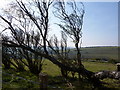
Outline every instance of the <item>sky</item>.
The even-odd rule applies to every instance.
[[[118,46],[118,3],[116,2],[83,2],[83,3],[85,7],[85,13],[82,32],[83,33],[82,36],[82,45],[83,47],[96,46]],[[53,30],[51,32],[53,35],[53,32],[56,33],[58,34],[56,35],[60,37],[60,34],[59,27],[54,24],[51,25],[53,26],[51,26]],[[67,40],[69,41],[69,46],[73,46],[73,44],[71,40]],[[49,20],[52,22],[58,22],[58,20],[54,19]],[[59,35],[58,33],[59,31]]]
[[[118,46],[118,3],[116,2],[86,2],[88,3],[84,3],[85,7],[85,12],[86,12],[84,17],[83,34],[83,46],[89,46],[87,45],[92,46],[114,46],[114,45]]]
[[[90,46],[118,46],[118,3],[116,2],[83,2],[83,3],[85,7],[85,12],[83,28],[82,33],[83,31],[82,40],[82,45],[83,47]],[[50,35],[48,36],[52,36],[55,32],[56,36],[60,37],[60,31],[59,27],[54,24],[56,21],[57,23],[57,19],[53,18],[53,16],[50,16],[50,22],[53,22],[50,25],[51,29],[50,30]],[[9,2],[9,0],[1,0],[0,5],[0,9],[7,6],[6,3],[7,2]],[[68,40],[69,46],[69,47],[73,47],[73,45],[71,40]],[[51,13],[50,15],[52,15]]]

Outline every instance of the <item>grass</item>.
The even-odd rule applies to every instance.
[[[86,59],[93,58],[104,58],[118,60],[118,47],[89,47],[85,48],[81,48],[82,57]],[[75,49],[71,49],[70,56],[72,57],[76,54],[76,50]]]
[[[3,68],[3,73],[4,71],[3,75],[2,79],[3,77],[3,85],[2,83],[3,87],[2,85],[3,89],[10,88],[38,88],[39,86],[40,85],[27,81],[30,80],[32,80],[34,82],[38,82],[38,77],[37,77],[29,72],[30,71],[18,72],[14,69],[4,70]],[[24,79],[19,78],[21,77],[24,78]],[[25,78],[26,79],[28,80],[24,80]]]
[[[39,88],[39,84],[35,84],[27,81],[26,80],[22,80],[14,76],[18,76],[19,76],[29,80],[31,80],[35,82],[39,82],[38,77],[37,77],[29,72],[30,71],[21,72],[17,72],[13,69],[9,70],[4,70],[3,68],[3,72],[5,72],[9,74],[12,74],[13,76],[8,76],[10,75],[3,74],[3,89],[10,88]],[[48,80],[49,88],[64,88],[65,90],[69,90],[71,87],[68,86],[67,83],[52,84],[53,83],[60,82],[64,81],[64,78],[61,77],[60,68],[58,67],[48,60],[45,60],[44,63],[43,67],[43,71],[41,72],[44,72],[48,74]],[[116,70],[116,68],[115,64],[106,63],[94,62],[83,62],[84,66],[89,70],[96,72],[102,70]],[[120,83],[116,80],[112,79],[105,79],[103,81],[108,83],[110,84],[104,86],[111,88],[119,88],[120,90],[120,85],[117,83]],[[80,88],[80,86],[79,86],[77,81],[73,81],[72,84],[75,85],[76,88]],[[84,86],[88,88],[89,87],[90,89],[89,85],[81,84]],[[78,90],[80,89],[75,89]]]
[[[83,64],[85,67],[87,69],[91,71],[96,72],[103,70],[116,70],[116,65],[114,64],[109,63],[95,62],[83,62]]]
[[[34,88],[39,88],[39,84],[32,83],[28,81],[20,79],[21,78],[15,77],[17,76],[22,77],[28,80],[31,80],[35,82],[39,82],[39,81],[38,77],[32,74],[28,71],[21,72],[17,72],[17,71],[13,69],[5,70],[3,68],[3,72],[10,74],[12,75],[7,75],[3,73],[2,77],[3,81],[3,90],[8,90],[8,88],[28,88],[32,90]],[[49,90],[54,90],[51,88],[63,88],[65,90],[72,90],[72,88],[75,87],[75,90],[80,90],[79,88],[81,88],[83,86],[90,89],[91,87],[87,84],[82,83],[81,85],[77,83],[79,82],[77,81],[71,81],[71,82],[73,85],[73,87],[72,87],[68,86],[68,83],[64,83],[64,78],[62,77],[61,76],[60,68],[48,60],[44,60],[43,68],[42,72],[43,72],[48,74],[48,84]],[[91,48],[82,48],[81,50],[83,56],[87,58],[108,58],[116,60],[118,59],[118,48],[116,47],[95,47]],[[84,64],[85,68],[91,71],[96,72],[103,70],[116,70],[116,65],[111,63],[97,62],[95,62],[83,61],[83,66]],[[117,89],[120,90],[120,81],[118,80],[110,79],[106,78],[106,79],[101,80],[105,82],[108,83],[103,85],[107,87],[112,89],[109,90]],[[72,50],[72,53],[70,53],[71,57],[75,54],[75,50],[74,49],[70,49]],[[27,71],[29,69],[25,67]],[[55,83],[57,82],[62,82],[60,83]],[[82,90],[84,89],[80,89]]]
[[[60,69],[60,68],[48,60],[45,60],[44,63],[42,72],[48,73],[49,75],[54,77],[55,76],[59,76],[61,74]]]
[[[85,61],[84,63],[83,61],[83,66],[84,64],[85,68],[91,71],[96,72],[102,70],[116,70],[116,65],[111,63],[95,62],[89,62]],[[43,68],[43,71],[41,72],[45,72],[52,76],[57,76],[61,74],[60,72],[60,68],[48,60],[45,60]]]
[[[106,79],[101,80],[106,83],[108,83],[103,86],[105,86],[113,90],[114,89],[115,90],[117,90],[115,89],[120,90],[120,81],[118,80],[106,78]]]

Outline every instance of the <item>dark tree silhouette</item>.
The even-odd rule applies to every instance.
[[[2,49],[2,54],[3,52],[2,57],[2,62],[4,65],[5,69],[10,69],[10,57],[8,53],[6,52],[8,52],[8,48],[3,46]]]
[[[5,17],[8,19],[6,19],[1,16],[1,17],[8,25],[5,30],[6,32],[3,32],[3,34],[4,38],[8,38],[7,39],[3,39],[3,41],[8,41],[10,43],[15,43],[19,45],[23,45],[29,47],[33,48],[32,49],[37,51],[38,48],[40,52],[42,52],[41,47],[42,49],[45,46],[41,44],[45,42],[43,41],[45,40],[41,39],[42,38],[42,34],[40,34],[41,31],[39,31],[43,29],[45,25],[41,26],[40,24],[38,27],[41,29],[39,30],[37,30],[38,21],[37,25],[36,25],[29,16],[29,15],[26,14],[22,8],[20,4],[24,7],[24,4],[21,2],[16,1],[18,2],[16,3],[12,3],[9,8],[4,11],[5,15],[6,13]],[[39,74],[42,68],[41,65],[42,67],[42,57],[34,54],[35,53],[30,53],[27,49],[27,51],[24,49],[18,49],[20,50],[16,52],[19,52],[19,56],[20,54],[24,55],[21,57],[26,58],[27,58],[25,62],[25,59],[24,61],[20,60],[25,65],[29,68],[31,72],[35,74]],[[10,37],[6,35],[7,30],[8,32],[10,29],[10,33],[9,34],[11,33]],[[41,19],[42,20],[38,19],[43,17],[39,17],[37,20],[44,21]],[[45,33],[44,35],[44,39],[45,39],[46,35]],[[14,51],[12,47],[12,49],[14,53],[15,52],[15,48]],[[37,4],[40,2],[34,2]],[[40,60],[35,60],[35,59],[39,59]],[[44,30],[43,31],[47,31],[45,30]],[[34,56],[34,60],[33,58]],[[34,17],[34,14],[33,15]]]
[[[84,66],[82,65],[81,61],[81,55],[80,51],[81,43],[82,32],[81,32],[83,24],[83,18],[84,14],[85,10],[84,12],[84,7],[83,3],[79,3],[79,2],[76,3],[75,1],[66,2],[65,4],[64,0],[62,3],[61,0],[59,0],[54,4],[55,12],[54,10],[54,15],[58,18],[59,18],[62,23],[62,24],[57,23],[57,25],[59,25],[62,29],[73,41],[74,42],[77,53],[75,60],[76,62],[77,60],[76,64],[77,64],[79,68]],[[82,5],[82,8],[79,7],[78,9],[77,3],[79,5]],[[80,75],[79,73],[79,77],[80,79]],[[65,9],[68,8],[70,9]]]
[[[7,15],[2,16],[1,14],[0,17],[6,24],[3,34],[5,37],[5,33],[4,33],[6,30],[10,31],[10,34],[8,39],[3,39],[2,42],[3,46],[10,47],[14,47],[21,48],[24,53],[22,53],[27,55],[25,56],[27,60],[32,61],[28,59],[30,57],[30,53],[33,53],[36,58],[39,56],[42,57],[46,58],[58,66],[63,70],[75,72],[79,73],[79,77],[81,76],[85,78],[95,86],[100,87],[101,85],[101,83],[98,77],[96,77],[94,72],[89,71],[85,69],[81,62],[81,55],[80,51],[81,43],[81,39],[82,35],[81,31],[82,29],[84,12],[84,8],[80,8],[80,11],[79,9],[80,5],[79,8],[74,1],[72,2],[67,3],[58,1],[55,1],[54,8],[55,6],[56,14],[54,11],[54,13],[62,22],[57,24],[63,29],[62,35],[61,44],[57,43],[59,42],[56,36],[53,37],[53,39],[48,40],[49,22],[49,9],[51,5],[53,2],[52,0],[46,1],[42,0],[38,0],[32,1],[28,3],[23,3],[22,1],[18,1],[16,0],[16,3],[11,4],[11,8],[8,9],[11,11],[6,11]],[[75,59],[75,63],[68,62],[68,60],[65,60],[70,58],[68,56],[69,50],[67,50],[67,42],[66,34],[72,39],[75,45],[76,51],[77,49],[77,54]],[[67,13],[66,10],[66,4],[67,4],[71,7],[72,13]],[[29,65],[37,65],[37,68],[39,64],[36,62],[38,64],[32,64],[35,62],[34,61],[29,64]],[[84,4],[79,4],[82,5]],[[15,13],[14,11],[15,9]]]

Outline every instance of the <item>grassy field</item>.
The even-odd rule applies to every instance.
[[[85,68],[94,72],[100,71],[103,70],[116,70],[116,65],[114,64],[109,63],[95,62],[83,62],[83,64],[85,67]],[[53,76],[60,75],[60,68],[58,67],[48,60],[47,59],[44,63],[43,70],[43,72],[49,73],[49,75]]]
[[[13,69],[7,70],[3,69],[3,73],[2,77],[3,81],[3,90],[7,90],[7,88],[28,88],[32,90],[35,88],[39,88],[39,78],[36,76],[32,74],[28,71],[21,72],[17,72],[17,71]],[[44,63],[42,68],[43,70],[41,71],[48,74],[48,86],[49,90],[53,90],[54,87],[56,89],[61,88],[65,90],[72,90],[72,88],[75,88],[75,90],[81,90],[79,89],[83,86],[90,89],[91,88],[90,86],[85,84],[81,84],[81,87],[78,83],[78,81],[70,81],[71,84],[72,82],[73,87],[68,86],[68,84],[64,82],[65,80],[61,75],[60,68],[48,60],[44,60]],[[82,57],[90,59],[106,58],[110,60],[118,60],[118,48],[116,47],[90,47],[88,48],[83,48],[81,49],[82,55]],[[102,62],[95,62],[85,61],[83,60],[82,62],[86,69],[90,70],[91,71],[96,72],[104,70],[116,70],[116,65],[114,63]],[[116,90],[114,89],[120,90],[120,81],[112,79],[111,79],[105,78],[107,79],[101,80],[103,81],[107,83],[107,84],[103,85],[109,88],[109,90]],[[70,55],[71,57],[75,55],[75,49],[71,49]],[[76,72],[76,76],[77,78],[77,74]]]
[[[3,73],[3,89],[10,88],[39,88],[39,81],[38,77],[32,74],[28,71],[22,72],[14,72],[16,71],[12,69],[10,70],[4,70],[3,68],[3,72],[5,72],[8,74]],[[64,78],[61,77],[61,75],[59,67],[58,67],[48,60],[45,60],[44,63],[43,67],[43,71],[41,72],[44,72],[48,74],[48,78],[49,78],[48,80],[49,88],[62,88],[66,90],[70,90],[67,88],[71,88],[69,87],[68,87],[66,83],[57,83],[55,82],[60,82],[64,81]],[[106,63],[94,62],[83,62],[84,66],[89,70],[96,72],[102,70],[116,70],[116,68],[115,64]],[[103,81],[108,83],[110,84],[106,85],[106,87],[113,88],[120,88],[120,85],[117,80],[108,79],[104,79]],[[79,83],[72,81],[74,82],[70,82],[74,85],[75,85],[76,88],[78,88],[76,85]],[[22,77],[26,79],[28,80],[23,80],[19,78],[20,77]],[[29,82],[29,80],[32,80],[32,82]],[[7,75],[10,74],[12,75]],[[20,76],[18,77],[15,76]],[[54,83],[56,84],[51,84]],[[76,89],[78,90],[80,89]]]
[[[118,47],[88,47],[86,48],[81,48],[82,57],[85,59],[95,59],[102,58],[111,59],[118,60]],[[75,54],[76,50],[75,49],[71,49],[70,55],[72,58]]]
[[[97,72],[103,70],[116,70],[116,65],[114,64],[109,63],[95,62],[83,62],[84,65],[86,69],[90,70],[94,72]]]

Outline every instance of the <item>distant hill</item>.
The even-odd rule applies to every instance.
[[[97,59],[101,58],[110,59],[118,60],[118,47],[116,46],[96,46],[98,47],[94,46],[96,47],[92,46],[94,47],[85,47],[81,48],[81,50],[82,58],[87,59],[91,59],[89,58],[93,59]],[[68,54],[72,57],[74,57],[76,53],[76,51],[73,47],[73,50],[71,47],[70,54]]]

